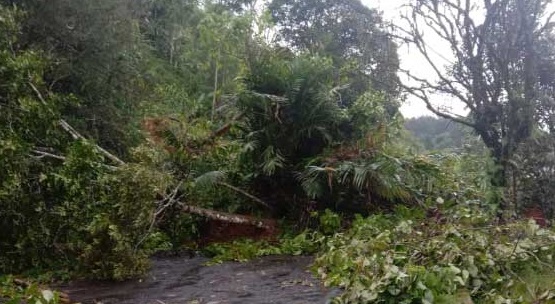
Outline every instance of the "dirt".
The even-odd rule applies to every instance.
[[[270,256],[243,263],[229,262],[211,266],[205,266],[208,259],[200,257],[170,257],[153,259],[151,270],[144,279],[125,282],[73,282],[58,288],[68,293],[71,300],[85,304],[92,303],[121,303],[148,304],[152,303],[163,304],[179,303],[212,304],[251,303],[328,303],[330,299],[337,295],[338,291],[326,289],[306,270],[312,261],[311,257]]]

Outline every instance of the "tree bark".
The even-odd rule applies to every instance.
[[[232,214],[199,207],[188,205],[184,205],[182,209],[184,212],[197,215],[208,218],[213,220],[231,223],[254,226],[258,228],[265,229],[272,229],[273,227],[268,224],[265,220],[257,219],[249,216],[243,215]]]

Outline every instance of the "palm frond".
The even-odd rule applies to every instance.
[[[356,166],[351,174],[352,176],[352,181],[353,185],[357,190],[361,190],[365,188],[368,184],[370,171],[370,168],[366,166]]]
[[[268,146],[264,151],[262,155],[263,159],[262,169],[265,174],[269,176],[274,174],[277,169],[283,167],[285,162],[285,158],[280,154],[280,152],[275,150],[273,146]]]
[[[403,201],[406,202],[410,201],[420,193],[416,189],[420,189],[420,185],[427,182],[427,178],[433,175],[433,168],[422,163],[417,159],[407,159],[395,157],[384,153],[377,153],[373,157],[354,161],[343,161],[337,164],[335,168],[312,166],[307,167],[301,175],[299,179],[307,195],[314,198],[319,196],[325,191],[327,182],[327,186],[330,191],[333,184],[374,197],[378,197],[382,200],[393,202]]]
[[[324,194],[325,190],[324,181],[328,182],[328,187],[331,187],[331,180],[333,177],[335,169],[327,167],[309,166],[303,173],[298,174],[297,178],[301,183],[301,185],[307,196],[313,199],[320,197]]]
[[[202,187],[213,187],[220,182],[226,178],[226,173],[222,171],[209,171],[195,178],[195,185]]]

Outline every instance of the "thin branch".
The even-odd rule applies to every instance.
[[[135,244],[134,250],[136,253],[139,247],[148,237],[152,231],[160,215],[166,210],[177,202],[176,197],[184,181],[180,181],[171,193],[163,199],[157,203],[159,205],[165,202],[165,203],[153,212],[151,221],[149,227],[146,232],[144,236]]]
[[[39,160],[44,158],[46,157],[56,159],[63,161],[64,161],[68,158],[67,157],[43,151],[36,149],[31,150],[31,152],[37,155],[28,155],[31,157]],[[114,171],[118,169],[118,167],[104,164],[100,164],[106,168]]]
[[[399,69],[399,71],[403,73],[413,80],[422,84],[423,87],[430,89],[432,89],[439,92],[448,93],[454,95],[457,91],[459,94],[463,94],[457,90],[454,91],[449,88],[442,86],[442,83],[438,84],[432,84],[429,80],[422,78],[416,76],[412,74],[407,70],[403,69]],[[458,81],[454,80],[450,81],[452,87],[455,84],[459,84],[464,85],[459,82],[460,81]],[[472,106],[471,102],[470,104],[466,102],[463,100],[460,101],[463,102],[468,105],[466,106],[472,107]]]
[[[444,84],[448,86],[450,90],[446,92],[453,94],[467,105],[472,103],[469,99],[462,95],[462,93],[454,87],[451,80],[449,80],[434,62],[434,61],[430,56],[426,45],[419,34],[415,34],[417,35],[417,40],[416,38],[417,43],[415,44],[428,63],[432,68],[436,74]]]
[[[545,23],[536,33],[537,36],[539,36],[545,32],[545,31],[551,27],[555,26],[555,23],[552,23],[551,20],[555,15],[555,12],[552,12],[548,17]]]
[[[32,155],[30,156],[37,159],[41,159],[45,157],[48,157],[64,161],[66,160],[66,157],[57,155],[43,151],[35,150],[30,151],[38,155]]]
[[[256,202],[262,206],[268,209],[273,209],[271,206],[262,200],[251,194],[239,188],[224,182],[217,182],[217,184],[228,188],[245,196]]]
[[[460,116],[445,112],[435,108],[431,102],[429,97],[423,89],[419,88],[410,87],[401,83],[400,84],[401,87],[412,95],[413,95],[425,102],[428,109],[434,114],[443,118],[449,119],[462,124],[468,126],[472,128],[476,128],[476,125],[472,123]]]

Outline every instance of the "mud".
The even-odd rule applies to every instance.
[[[311,257],[270,256],[243,263],[229,262],[211,266],[204,266],[208,259],[199,257],[189,258],[184,257],[160,258],[153,259],[151,270],[144,279],[118,283],[80,282],[73,282],[59,288],[69,294],[71,300],[85,304],[94,303],[164,304],[179,303],[204,304],[259,303],[328,303],[330,299],[337,295],[337,290],[329,290],[325,288],[306,270],[312,261]]]

